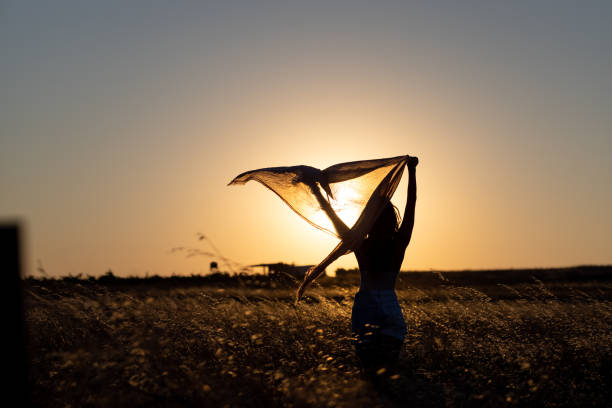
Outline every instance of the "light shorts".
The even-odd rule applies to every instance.
[[[355,294],[354,304],[352,310],[352,331],[356,341],[361,343],[363,342],[374,341],[377,334],[390,336],[403,341],[407,332],[406,325],[396,294],[394,290],[360,290]]]

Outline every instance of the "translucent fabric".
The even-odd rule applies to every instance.
[[[251,180],[256,180],[274,192],[293,210],[310,224],[339,238],[340,242],[325,259],[308,271],[298,291],[298,301],[308,285],[322,273],[326,267],[339,257],[357,249],[374,224],[385,204],[393,195],[403,175],[403,169],[410,156],[400,156],[391,158],[357,161],[337,164],[322,170],[308,166],[275,167],[248,171],[238,175],[228,185],[243,184]]]

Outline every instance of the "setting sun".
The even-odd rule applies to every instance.
[[[352,227],[357,220],[364,206],[363,197],[358,194],[356,189],[353,188],[349,185],[350,181],[336,184],[332,186],[333,198],[329,200],[332,207],[347,226]]]

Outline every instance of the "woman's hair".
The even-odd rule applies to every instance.
[[[395,233],[399,229],[401,218],[398,209],[390,202],[392,201],[387,201],[382,210],[382,211],[372,227],[370,231],[369,236],[383,235],[389,235]]]

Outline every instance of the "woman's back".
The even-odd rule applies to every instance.
[[[360,288],[363,290],[393,290],[395,286],[395,282],[403,260],[405,251],[405,246],[399,240],[396,232],[383,239],[379,237],[369,237],[365,239],[361,245],[355,252],[359,267],[361,278],[361,283]]]

